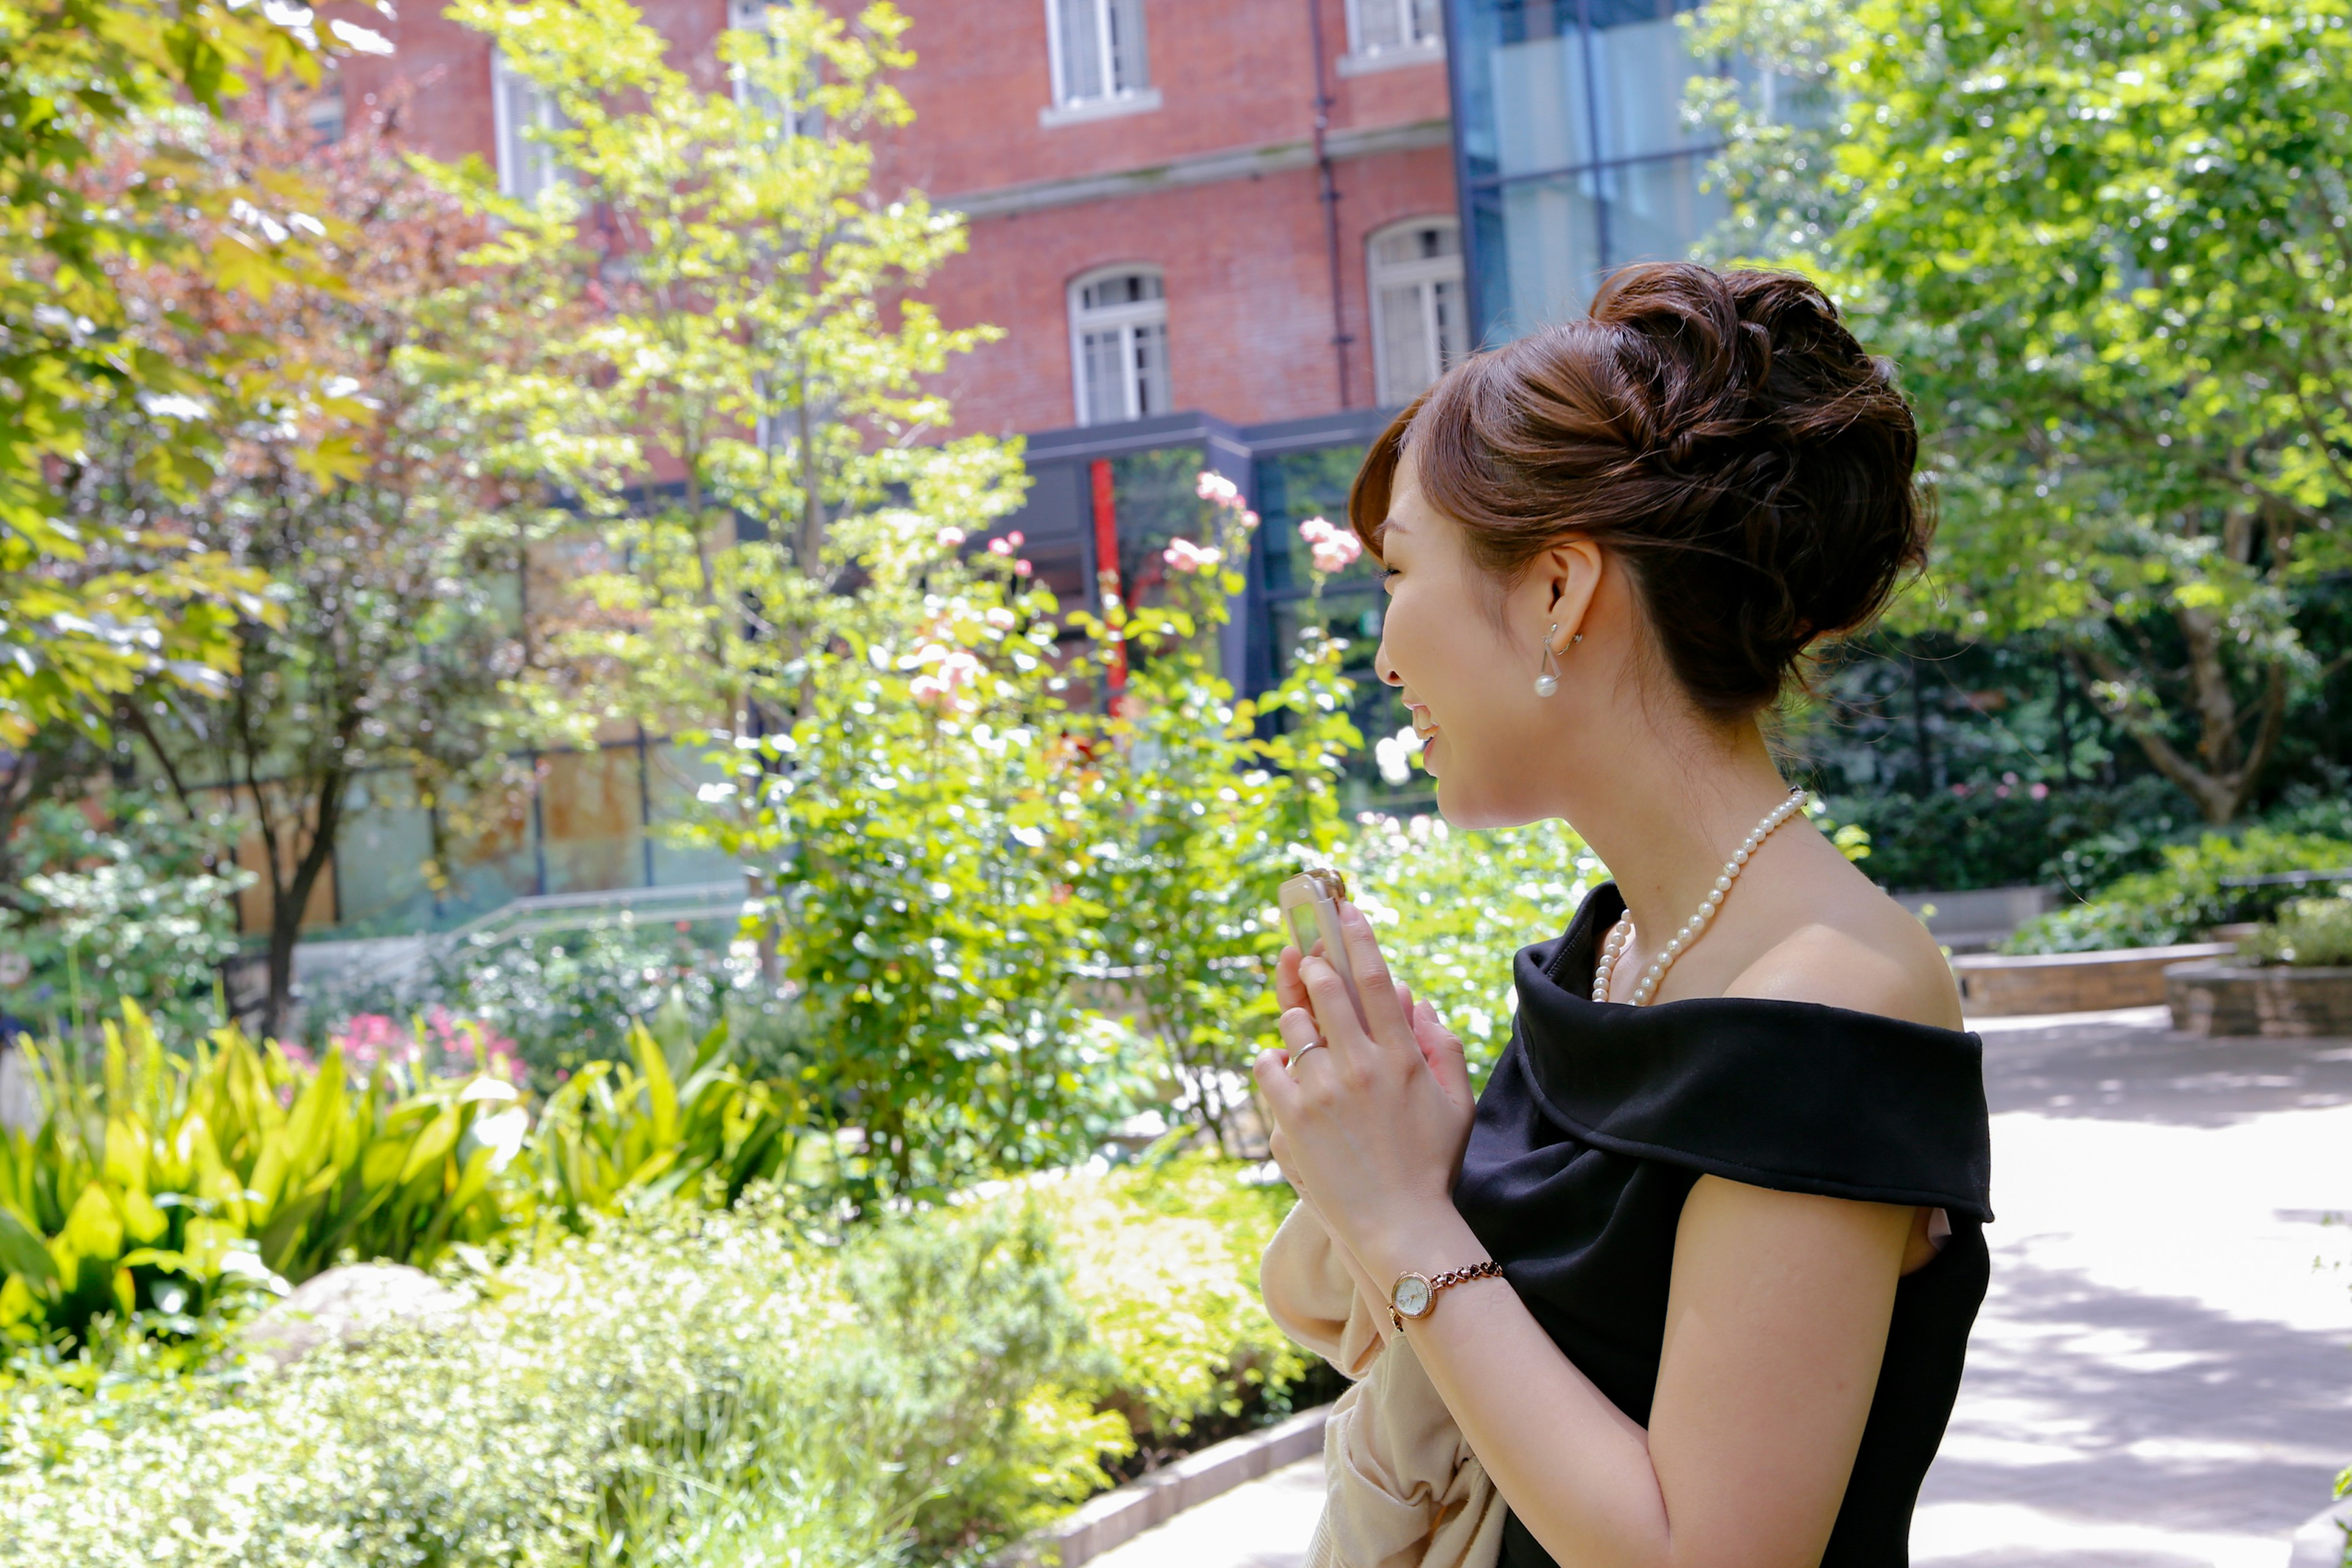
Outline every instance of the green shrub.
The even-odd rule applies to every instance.
[[[2225,888],[2223,879],[2352,866],[2352,839],[2254,825],[2236,834],[2207,833],[2195,844],[2166,847],[2161,868],[2123,878],[2104,889],[2094,900],[2043,915],[2012,933],[2000,951],[2015,954],[2082,952],[2171,944],[2200,940],[2215,925],[2258,917],[2296,896],[2294,887]]]
[[[2301,900],[2284,908],[2273,922],[2263,926],[2238,944],[2241,959],[2258,965],[2281,964],[2301,967],[2330,967],[2352,965],[2352,896]]]
[[[1833,797],[1826,803],[1832,817],[1862,827],[1869,836],[1868,872],[1880,884],[1895,891],[1953,890],[2028,884],[2091,889],[2159,864],[2164,844],[2199,821],[2192,804],[2168,782],[2142,777],[2113,789],[2086,784],[2047,786],[2018,783],[2012,774],[2006,780],[1921,795],[1890,794]]]
[[[237,952],[234,896],[256,879],[228,862],[222,847],[234,829],[222,818],[188,823],[144,792],[123,792],[108,798],[106,826],[94,827],[78,801],[34,803],[24,814],[8,859],[22,871],[20,888],[0,908],[0,950],[24,961],[24,974],[5,986],[0,1012],[53,1033],[80,1031],[126,996],[167,1020],[199,1025],[215,1022],[215,966]]]
[[[354,1086],[336,1049],[313,1070],[275,1044],[256,1048],[235,1028],[216,1031],[186,1057],[169,1051],[138,1004],[124,999],[122,1026],[106,1023],[103,1069],[93,1079],[76,1070],[67,1048],[32,1047],[45,1116],[36,1129],[0,1131],[0,1325],[18,1343],[89,1344],[97,1319],[148,1314],[154,1332],[200,1318],[220,1292],[302,1280],[346,1258],[430,1264],[454,1243],[489,1243],[540,1216],[576,1228],[634,1193],[677,1194],[729,1205],[757,1179],[793,1180],[804,1207],[822,1206],[832,1178],[825,1138],[812,1138],[801,1098],[789,1081],[747,1080],[729,1064],[723,1028],[680,1050],[677,1067],[646,1028],[631,1029],[628,1065],[589,1064],[531,1116],[514,1088],[473,1064],[446,1078],[385,1058]]]
[[[21,1343],[68,1336],[87,1342],[95,1318],[153,1310],[168,1314],[202,1312],[215,1292],[254,1274],[299,1281],[349,1255],[427,1264],[452,1243],[489,1239],[506,1227],[493,1180],[524,1132],[514,1089],[487,1075],[405,1086],[380,1069],[354,1090],[335,1051],[315,1073],[302,1070],[274,1045],[257,1050],[234,1027],[215,1032],[189,1058],[166,1052],[145,1013],[126,996],[121,1028],[108,1021],[102,1073],[95,1082],[72,1070],[69,1052],[33,1047],[46,1113],[36,1129],[0,1131],[0,1328]]]
[[[1122,1415],[1136,1439],[1155,1456],[1288,1410],[1288,1392],[1307,1372],[1307,1362],[1266,1316],[1256,1287],[1258,1259],[1293,1199],[1287,1184],[1249,1185],[1230,1163],[1188,1156],[1103,1177],[1041,1186],[1036,1193],[1072,1269],[1071,1289],[1107,1362],[1091,1391],[1101,1405]]]
[[[1291,1359],[1245,1283],[1288,1192],[1242,1185],[1234,1166],[1184,1163],[1041,1184],[989,1203],[920,1213],[873,1226],[839,1249],[796,1240],[789,1202],[758,1185],[730,1212],[640,1199],[574,1233],[549,1228],[520,1240],[502,1264],[476,1250],[452,1254],[439,1272],[475,1300],[456,1321],[390,1331],[354,1349],[324,1349],[280,1373],[235,1366],[112,1377],[100,1396],[53,1374],[0,1387],[0,1561],[203,1568],[346,1564],[352,1568],[719,1568],[793,1562],[807,1568],[974,1563],[1109,1479],[1104,1466],[1133,1449],[1129,1426],[1171,1433],[1242,1384],[1279,1393]],[[1127,1268],[1118,1247],[1157,1261]]]

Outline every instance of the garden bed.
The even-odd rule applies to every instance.
[[[2352,1037],[2352,967],[2244,966],[2217,962],[2176,963],[2163,974],[2175,1030],[2216,1037]]]
[[[2215,959],[2233,951],[2228,943],[2206,942],[2070,953],[2016,955],[1979,954],[1953,958],[1950,963],[1960,988],[1964,1012],[1973,1016],[2008,1016],[2094,1011],[2160,1005],[2168,1001],[2167,969],[2186,962]]]

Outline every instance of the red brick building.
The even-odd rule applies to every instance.
[[[1197,410],[1243,426],[1396,404],[1464,337],[1443,27],[1436,0],[902,0],[919,63],[899,80],[917,118],[880,149],[877,189],[918,188],[971,216],[971,246],[926,290],[951,326],[992,321],[1008,334],[956,368],[950,384],[962,429],[1020,434]],[[350,110],[398,77],[418,85],[411,129],[435,155],[489,158],[510,184],[532,183],[531,149],[510,131],[533,112],[528,87],[498,68],[488,39],[449,22],[428,4],[404,7],[396,26],[372,17],[396,52],[351,60],[342,74]],[[719,76],[714,43],[722,27],[757,25],[761,0],[641,0],[688,69]]]

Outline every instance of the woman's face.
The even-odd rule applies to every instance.
[[[1591,605],[1592,584],[1573,581],[1587,563],[1597,577],[1599,558],[1587,545],[1552,553],[1526,581],[1504,589],[1471,559],[1461,526],[1430,507],[1421,496],[1409,451],[1395,469],[1387,525],[1380,539],[1389,599],[1376,665],[1382,679],[1397,688],[1423,742],[1423,763],[1436,779],[1439,808],[1450,822],[1471,828],[1511,826],[1556,814],[1549,784],[1559,776],[1551,754],[1571,710],[1579,706],[1577,660],[1559,656],[1559,690],[1549,699],[1536,693],[1548,629],[1557,624],[1563,643]]]

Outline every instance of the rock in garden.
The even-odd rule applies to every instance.
[[[287,1367],[331,1340],[351,1349],[391,1326],[453,1316],[466,1305],[466,1298],[434,1280],[423,1270],[408,1265],[372,1262],[343,1266],[325,1271],[300,1285],[240,1331],[238,1343],[250,1354]]]

